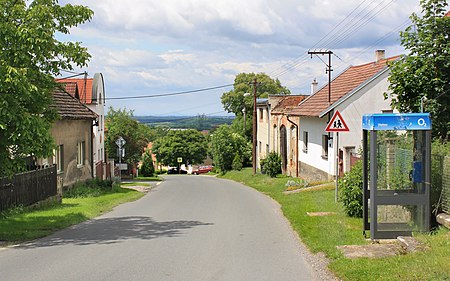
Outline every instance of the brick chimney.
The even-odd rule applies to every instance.
[[[317,91],[318,83],[316,80],[315,78],[311,84],[311,95],[313,94]]]
[[[385,50],[376,50],[375,53],[375,61],[377,64],[380,60],[384,60],[385,58]]]

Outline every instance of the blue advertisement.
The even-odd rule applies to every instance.
[[[431,130],[431,121],[429,113],[399,113],[397,114],[369,114],[363,115],[362,122],[362,128],[365,130]]]

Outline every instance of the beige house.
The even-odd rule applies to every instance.
[[[93,177],[93,159],[92,155],[93,145],[93,121],[97,120],[97,115],[71,95],[61,90],[56,90],[53,94],[54,105],[52,105],[56,110],[60,118],[52,125],[51,133],[54,139],[56,146],[53,157],[39,160],[39,165],[56,165],[58,177],[62,180],[64,188],[70,186],[79,181],[84,181]]]
[[[96,114],[98,117],[93,124],[93,146],[92,150],[94,165],[94,176],[104,180],[109,171],[106,165],[107,160],[105,155],[105,128],[104,124],[105,120],[105,92],[104,79],[102,73],[96,73],[93,78],[78,78],[58,79],[57,82],[63,84],[66,92],[77,98],[81,103],[85,105]]]

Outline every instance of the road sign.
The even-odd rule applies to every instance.
[[[350,131],[347,125],[339,112],[339,111],[336,110],[330,121],[327,126],[325,130],[327,132],[348,132]]]
[[[121,148],[126,144],[126,142],[123,138],[123,137],[120,136],[116,141],[117,142],[115,142],[118,147]]]
[[[178,157],[177,160],[178,163],[182,163],[182,157]]]

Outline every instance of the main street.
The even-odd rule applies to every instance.
[[[207,176],[174,175],[166,177],[164,182],[152,190],[140,200],[119,206],[111,212],[92,220],[66,229],[46,238],[23,245],[0,250],[0,280],[20,280],[158,280],[179,280],[183,281],[220,280],[271,280],[320,280],[302,255],[298,240],[280,212],[278,205],[270,199],[254,190],[234,182]]]

